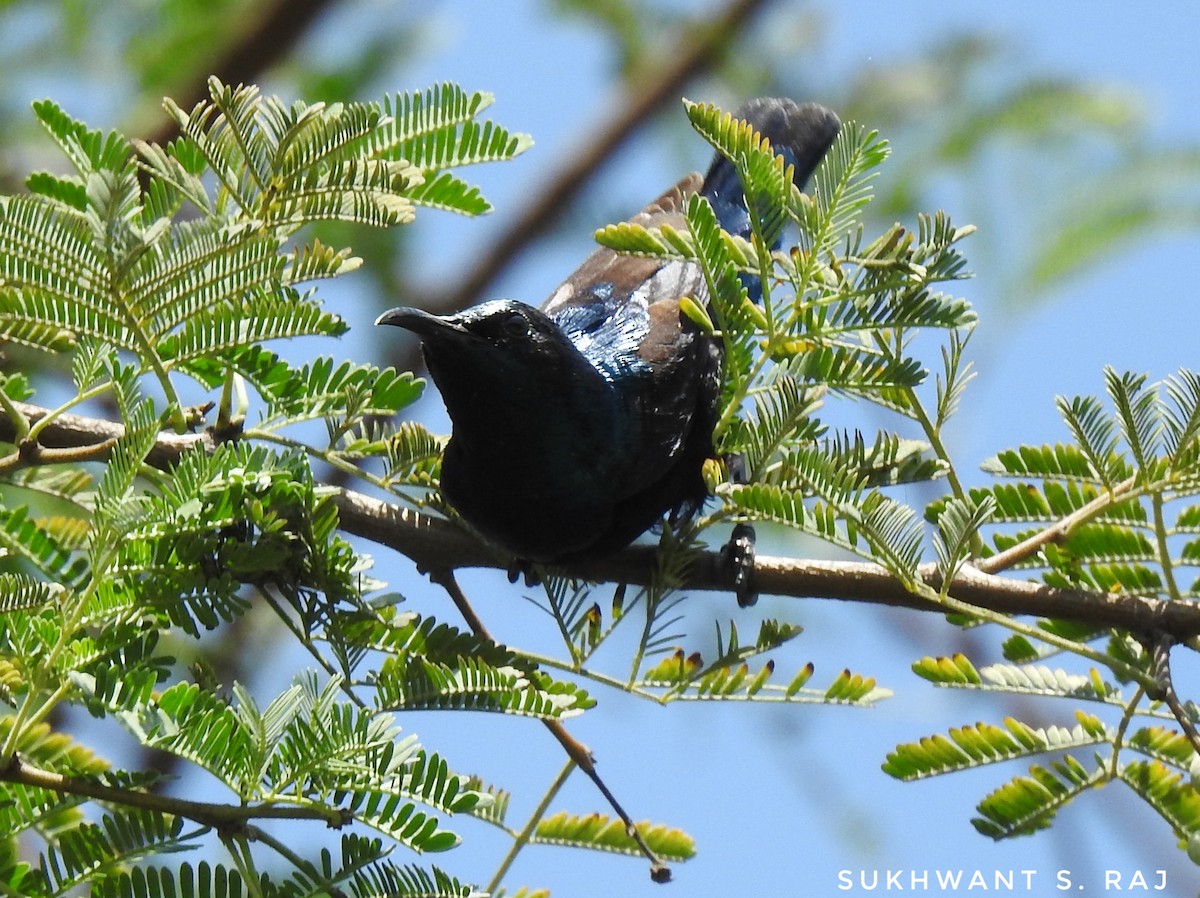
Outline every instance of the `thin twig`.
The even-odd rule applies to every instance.
[[[240,829],[253,819],[321,820],[334,829],[349,824],[352,815],[336,807],[279,805],[236,805],[186,800],[107,785],[88,779],[73,777],[42,769],[26,761],[18,754],[13,754],[0,770],[0,780],[89,798],[95,800],[183,817],[224,832]]]
[[[975,565],[978,570],[987,574],[993,574],[1010,568],[1033,556],[1047,545],[1064,541],[1072,534],[1077,527],[1089,521],[1105,509],[1118,502],[1128,500],[1136,482],[1135,478],[1129,478],[1048,527],[1004,551],[985,559],[980,559]]]
[[[1194,752],[1200,756],[1200,733],[1176,691],[1172,679],[1170,654],[1174,644],[1173,640],[1165,634],[1160,634],[1151,644],[1153,672],[1161,693],[1154,697],[1163,701],[1168,707],[1191,743]]]
[[[568,758],[567,762],[551,784],[519,833],[515,835],[512,845],[493,875],[484,892],[489,895],[495,894],[519,853],[532,838],[537,826],[544,817],[549,806],[576,767],[574,761]]]
[[[570,734],[560,721],[542,718],[542,722],[559,743],[573,763],[589,777],[625,826],[627,833],[651,864],[651,878],[656,882],[668,882],[671,876],[669,867],[655,854],[645,841],[634,822],[597,772],[594,759],[589,749]],[[430,570],[430,579],[445,590],[475,635],[494,643],[494,639],[474,610],[450,569]]]

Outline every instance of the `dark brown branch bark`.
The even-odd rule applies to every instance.
[[[967,567],[955,579],[949,592],[958,600],[1008,615],[1058,618],[1122,629],[1154,638],[1165,634],[1176,643],[1200,636],[1200,603],[1172,602],[1145,596],[1064,589],[983,573]],[[337,499],[342,527],[350,533],[393,549],[410,558],[423,571],[450,570],[467,567],[507,568],[508,561],[451,522],[350,490],[341,490]],[[861,562],[812,561],[759,555],[756,560],[755,581],[760,593],[801,598],[820,598],[885,605],[944,613],[943,607],[911,594],[897,578],[879,565]],[[648,584],[656,568],[654,547],[632,546],[606,559],[570,568],[570,575],[598,582],[624,582],[635,585]],[[51,447],[96,446],[123,434],[123,427],[110,421],[63,414],[41,432],[40,444]],[[683,585],[686,589],[728,591],[729,585],[717,552],[697,553]],[[183,435],[163,433],[149,456],[149,464],[169,469],[187,449],[197,444],[212,446],[208,434]],[[15,406],[35,424],[45,416],[47,410],[18,402]],[[919,576],[936,589],[942,582],[934,565],[922,565]],[[11,442],[16,433],[11,420],[0,415],[0,440]]]

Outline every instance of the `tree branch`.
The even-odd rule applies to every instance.
[[[1081,621],[1150,636],[1165,634],[1176,644],[1200,636],[1200,604],[1121,593],[1106,593],[1060,588],[992,575],[965,565],[948,589],[957,600],[1005,614]],[[407,555],[424,572],[470,567],[506,569],[511,562],[451,522],[345,488],[336,498],[343,530]],[[945,613],[945,607],[909,593],[898,579],[880,565],[863,562],[816,561],[758,555],[755,566],[755,582],[761,594],[807,598],[835,599]],[[648,585],[656,570],[656,548],[635,545],[604,559],[572,566],[569,575],[592,581]],[[46,447],[94,447],[125,433],[121,424],[64,413],[40,429],[39,441]],[[718,551],[698,552],[681,585],[684,589],[727,591],[731,588]],[[166,470],[175,464],[183,452],[199,444],[210,451],[214,443],[210,433],[178,435],[164,431],[149,454],[147,463]],[[48,410],[24,403],[13,403],[32,425],[44,419]],[[939,590],[943,580],[933,563],[920,566],[920,579]],[[11,442],[17,433],[13,420],[0,415],[0,440]]]
[[[192,801],[107,785],[94,780],[68,776],[40,768],[24,760],[15,753],[0,770],[0,780],[61,793],[77,795],[100,801],[183,817],[220,831],[242,828],[252,819],[297,819],[320,820],[335,828],[348,824],[353,816],[340,808],[317,806],[305,807],[290,805],[239,805]]]

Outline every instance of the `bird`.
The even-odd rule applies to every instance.
[[[604,247],[595,250],[538,308],[516,300],[496,298],[445,316],[405,306],[384,312],[375,323],[407,329],[420,337],[428,371],[446,406],[453,430],[443,452],[439,490],[448,503],[477,535],[521,564],[571,565],[616,553],[665,517],[687,519],[709,498],[702,472],[705,461],[714,456],[713,433],[718,417],[723,354],[719,340],[701,330],[680,308],[684,297],[705,305],[709,298],[701,268],[695,262],[623,255]],[[824,106],[779,98],[755,98],[738,107],[733,116],[751,125],[794,169],[794,181],[802,189],[841,129],[838,117]],[[692,172],[629,220],[635,225],[685,227],[684,211],[693,193],[707,198],[724,230],[749,239],[750,219],[735,166],[718,152],[704,176]],[[753,561],[753,529],[743,524],[729,544],[742,604],[747,560]]]

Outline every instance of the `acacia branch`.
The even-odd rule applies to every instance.
[[[253,819],[320,820],[337,829],[351,822],[351,815],[342,809],[315,805],[307,807],[288,805],[240,805],[193,801],[107,785],[92,779],[68,776],[41,768],[26,761],[18,754],[14,754],[0,770],[0,780],[17,784],[85,797],[90,799],[182,817],[223,832],[243,828]]]
[[[1078,621],[1154,637],[1166,634],[1175,644],[1200,636],[1200,604],[1129,594],[1059,588],[1033,582],[1002,577],[964,566],[951,583],[948,592],[961,602],[1008,615],[1042,617]],[[412,559],[423,572],[473,567],[507,569],[509,561],[450,521],[344,488],[336,498],[343,530],[394,550]],[[755,582],[761,594],[878,604],[944,614],[945,607],[912,594],[884,567],[868,562],[822,561],[758,555],[755,564]],[[634,545],[604,559],[571,566],[570,575],[591,581],[649,585],[656,570],[656,548]],[[39,442],[46,447],[97,447],[124,434],[124,427],[110,421],[62,413],[40,429]],[[684,589],[730,591],[729,579],[718,551],[698,551],[681,584]],[[148,464],[169,470],[184,452],[198,445],[210,451],[215,443],[209,433],[178,435],[164,431],[148,455]],[[918,568],[919,577],[936,591],[942,588],[942,577],[933,563]],[[13,403],[31,425],[43,420],[48,410],[24,403]],[[11,442],[17,433],[12,418],[0,414],[0,440]]]

